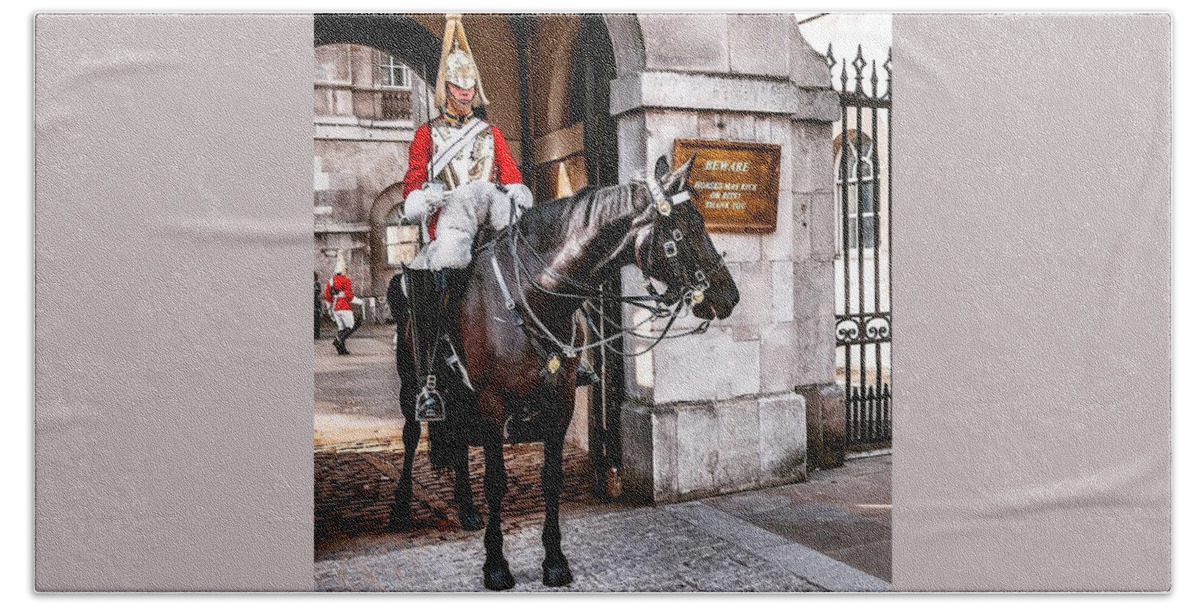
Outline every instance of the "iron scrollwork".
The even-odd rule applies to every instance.
[[[837,315],[836,332],[838,345],[871,344],[891,341],[890,313],[879,313],[875,314],[855,315]]]

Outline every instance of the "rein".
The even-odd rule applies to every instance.
[[[513,221],[491,244],[491,265],[508,309],[541,357],[548,362],[548,368],[553,374],[558,368],[557,354],[548,353],[541,341],[548,341],[567,358],[594,348],[603,347],[614,353],[626,356],[636,356],[652,350],[663,340],[704,333],[711,321],[702,321],[697,327],[671,334],[671,329],[689,300],[694,304],[702,303],[704,290],[710,286],[698,260],[694,260],[695,253],[678,245],[683,241],[682,231],[677,228],[670,212],[674,206],[692,201],[686,190],[667,198],[652,177],[644,182],[658,213],[652,225],[651,245],[656,244],[660,221],[670,222],[671,239],[664,242],[663,247],[672,275],[691,288],[672,298],[673,287],[668,286],[667,292],[659,293],[647,279],[643,284],[649,294],[645,296],[612,296],[599,287],[582,282],[555,271],[532,245],[517,223]],[[551,332],[532,309],[524,295],[524,283],[547,296],[578,301],[580,306],[599,312],[596,301],[603,305],[611,301],[636,306],[651,313],[645,320],[630,328],[602,313],[604,324],[618,329],[616,334],[577,347],[574,322],[569,343],[560,339]],[[518,303],[504,278],[495,250],[495,244],[502,239],[506,240],[513,263],[513,272],[521,297],[519,304],[533,326],[526,324],[521,314],[516,310]],[[653,341],[646,349],[631,353],[614,348],[611,343],[627,335]],[[543,273],[586,294],[584,295],[554,291],[541,286],[535,277]],[[525,265],[517,248],[521,243],[543,267],[539,273],[533,273]],[[649,322],[666,317],[667,323],[656,335],[639,333],[638,329]],[[689,278],[678,255],[682,249],[690,261],[696,261],[697,271]],[[589,315],[584,315],[587,325],[598,334],[603,334]],[[635,259],[641,266],[641,248],[635,245]],[[644,272],[648,275],[654,259],[652,255]],[[632,188],[626,194],[632,198]]]

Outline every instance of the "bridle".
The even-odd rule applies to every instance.
[[[552,373],[559,367],[558,352],[568,358],[590,349],[602,347],[622,356],[636,356],[651,350],[663,340],[704,333],[711,322],[705,319],[696,327],[671,333],[671,329],[687,304],[700,304],[711,285],[708,278],[722,266],[706,264],[694,247],[689,247],[673,213],[678,206],[693,203],[687,189],[668,198],[653,177],[628,186],[626,196],[632,197],[635,189],[644,186],[654,209],[648,253],[643,257],[641,244],[634,244],[635,261],[647,279],[642,283],[648,295],[629,296],[615,295],[599,286],[589,284],[558,273],[530,243],[517,222],[513,221],[491,243],[490,262],[507,309],[513,314],[515,324],[520,327]],[[604,326],[617,330],[613,335],[581,345],[576,344],[576,324],[572,322],[572,334],[569,340],[558,339],[545,325],[525,299],[524,284],[549,297],[576,300],[579,306],[599,313]],[[628,304],[649,312],[643,321],[628,328],[604,312],[610,303]],[[660,293],[649,279],[658,247],[662,249],[667,271],[675,281],[667,281],[667,289]],[[513,264],[512,269],[520,299],[514,298],[501,269],[495,250],[502,242],[507,245]],[[627,335],[652,341],[649,346],[637,352],[626,352],[612,344]],[[567,285],[579,293],[567,293],[544,288],[535,277],[543,274]],[[532,272],[522,260],[519,249],[528,251],[543,268]],[[661,331],[639,332],[642,326],[659,319],[667,319]],[[584,314],[585,321],[596,335],[604,335],[591,316]],[[684,259],[695,264],[690,268]]]
[[[678,228],[675,208],[685,204],[693,205],[690,193],[686,188],[668,198],[656,180],[652,179],[643,180],[657,214],[651,228],[646,259],[643,264],[642,247],[635,247],[635,259],[646,278],[642,286],[660,302],[674,301],[686,295],[693,305],[699,305],[704,301],[705,293],[712,285],[707,278],[720,269],[723,264],[706,264],[704,259],[697,253],[698,245],[684,247],[685,234]],[[658,293],[651,280],[655,256],[653,252],[661,248],[667,272],[673,280],[666,281],[667,289],[662,294]]]

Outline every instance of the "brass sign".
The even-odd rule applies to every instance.
[[[694,203],[704,217],[707,228],[711,231],[749,233],[771,233],[776,227],[781,149],[779,145],[758,143],[677,139],[674,145],[674,166],[682,165],[694,152],[697,156],[690,175],[691,185],[699,198]]]

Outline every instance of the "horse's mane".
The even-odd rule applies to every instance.
[[[578,234],[581,230],[589,232],[603,228],[618,220],[631,217],[634,205],[629,185],[624,184],[599,188],[588,186],[573,195],[538,204],[525,211],[518,222],[519,227],[525,234],[535,238],[544,245],[564,243],[570,234]]]

